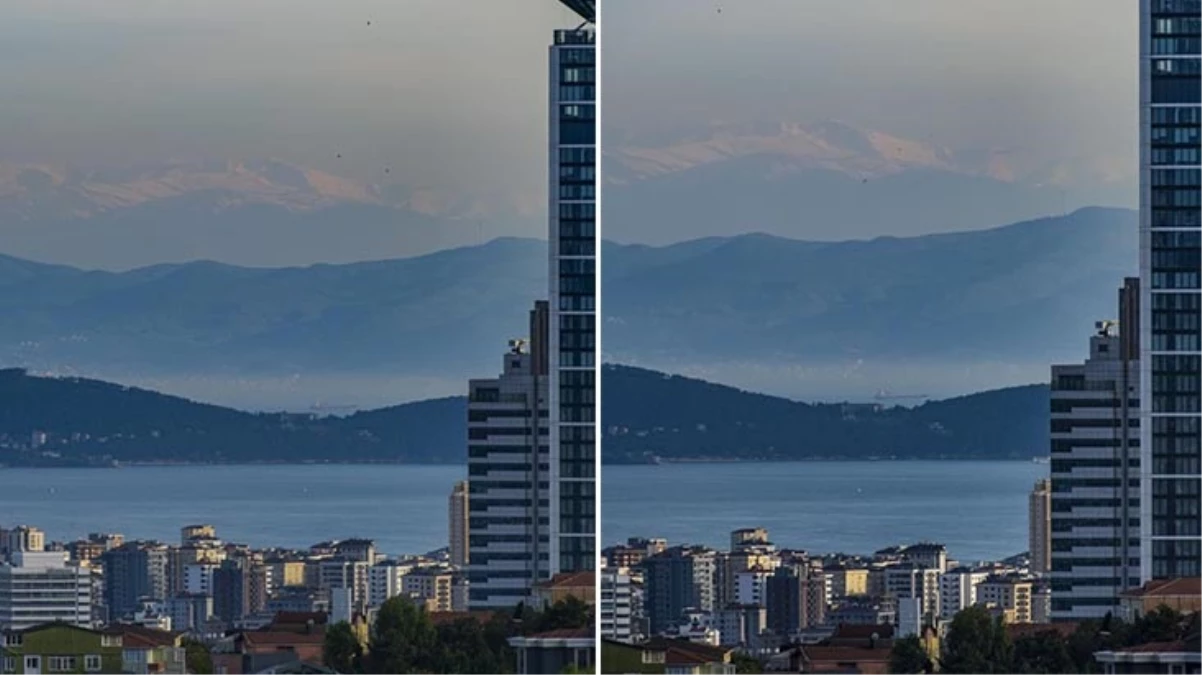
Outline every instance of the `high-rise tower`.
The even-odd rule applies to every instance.
[[[1050,509],[1051,617],[1056,620],[1099,619],[1118,610],[1120,593],[1140,584],[1140,526],[1138,505],[1141,469],[1139,427],[1139,307],[1140,285],[1137,278],[1127,278],[1119,293],[1119,322],[1101,321],[1089,342],[1089,358],[1081,363],[1052,366],[1050,399],[1051,425]]]
[[[584,20],[578,28],[555,31],[550,52],[550,102],[549,224],[550,260],[549,421],[551,456],[550,471],[551,566],[556,573],[595,569],[595,484],[596,298],[596,60],[593,1],[585,0],[560,0]]]
[[[1142,579],[1200,576],[1201,542],[1199,503],[1202,490],[1202,292],[1199,281],[1202,276],[1202,133],[1202,0],[1141,0],[1140,7],[1140,230],[1141,329],[1140,386],[1141,396],[1140,570]]]
[[[468,536],[470,508],[469,503],[469,489],[467,481],[457,481],[448,500],[448,529],[449,557],[451,564],[460,567],[466,566],[468,561]]]
[[[546,301],[537,301],[531,314],[529,342],[514,339],[504,357],[502,374],[496,378],[469,381],[468,420],[468,522],[467,539],[468,605],[473,609],[509,609],[529,599],[533,586],[552,577],[550,546],[554,537],[553,522],[549,515],[549,472],[552,465],[546,405],[548,386],[546,348],[549,310]]]
[[[1051,546],[1050,542],[1051,518],[1051,484],[1049,479],[1038,480],[1029,496],[1029,544],[1030,568],[1033,573],[1040,574],[1045,574],[1050,571],[1051,561]]]

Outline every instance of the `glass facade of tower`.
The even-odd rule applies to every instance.
[[[550,391],[552,466],[552,524],[557,531],[550,551],[557,573],[595,569],[595,451],[596,336],[596,66],[595,35],[590,26],[578,29],[556,31],[550,53],[550,258],[551,300]]]
[[[1202,300],[1202,248],[1202,134],[1202,0],[1141,0],[1141,303],[1141,401],[1141,574],[1144,579],[1199,576],[1202,541],[1200,526],[1200,500],[1202,496]]]

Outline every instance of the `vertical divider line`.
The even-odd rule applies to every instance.
[[[601,565],[603,505],[602,454],[602,421],[604,413],[602,406],[602,356],[603,292],[602,281],[603,259],[603,231],[602,227],[604,151],[601,119],[602,121],[604,102],[602,85],[603,75],[603,20],[604,2],[597,1],[595,22],[595,41],[594,86],[595,90],[594,141],[595,154],[594,187],[594,257],[595,261],[594,316],[594,449],[594,547],[593,556],[595,601],[594,605],[595,669],[600,674],[602,645],[601,626]]]

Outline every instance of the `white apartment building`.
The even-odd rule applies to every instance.
[[[319,588],[330,590],[340,588],[350,589],[350,599],[355,609],[365,609],[369,598],[369,571],[372,566],[365,560],[355,560],[337,558],[322,560],[319,565]]]
[[[48,552],[16,551],[10,554],[10,562],[0,566],[0,631],[23,630],[42,623],[58,621],[85,627],[92,627],[92,582],[91,569],[67,565],[65,552]]]
[[[195,563],[185,565],[183,571],[183,592],[192,595],[213,595],[213,576],[214,570],[218,569],[220,565],[209,563]]]
[[[405,575],[402,579],[402,592],[425,602],[428,611],[453,611],[453,586],[454,576],[451,570],[444,568],[419,568]]]
[[[973,570],[965,567],[958,567],[950,570],[940,577],[940,618],[949,622],[959,611],[976,604],[977,600],[977,586],[989,577],[989,572]]]
[[[387,560],[372,566],[369,570],[369,586],[368,605],[372,607],[379,607],[387,600],[403,593],[403,580],[416,566],[412,563],[391,560]]]
[[[10,559],[13,554],[20,551],[35,552],[44,552],[45,536],[43,531],[38,528],[29,526],[18,526],[10,530],[0,530],[0,559]]]
[[[629,569],[622,567],[602,567],[600,574],[600,602],[599,613],[601,637],[630,643],[634,640],[633,603],[632,586]]]
[[[922,567],[907,563],[902,563],[885,569],[885,596],[899,600],[905,598],[921,598],[923,616],[933,618],[940,616],[941,573],[939,569]]]
[[[1011,623],[1032,623],[1034,615],[1033,594],[1034,586],[1032,580],[1014,576],[993,576],[979,584],[977,590],[978,604],[992,604],[1008,613],[1013,612],[1012,617],[1007,617]]]
[[[734,602],[739,605],[750,605],[767,606],[767,581],[773,574],[773,570],[761,568],[737,572],[735,580],[735,595]]]

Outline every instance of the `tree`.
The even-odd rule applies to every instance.
[[[190,673],[210,673],[214,672],[214,668],[209,649],[204,643],[190,639],[185,639],[182,644],[185,649],[186,670]]]
[[[731,662],[735,667],[735,672],[739,674],[749,673],[751,674],[762,673],[763,669],[760,661],[752,656],[739,652],[735,652],[732,656]]]
[[[433,672],[446,673],[508,673],[511,661],[508,650],[500,651],[489,640],[485,628],[475,618],[468,618],[437,626],[438,646],[438,661]]]
[[[397,673],[438,672],[435,662],[439,655],[436,649],[438,645],[437,633],[426,611],[404,596],[397,596],[387,600],[379,609],[373,630],[367,658],[368,672],[379,673]]]
[[[933,673],[933,664],[918,636],[909,636],[894,642],[890,655],[890,665],[889,672],[893,673],[906,674]]]
[[[1181,630],[1182,614],[1164,604],[1156,609],[1137,618],[1132,628],[1133,634],[1129,636],[1130,644],[1141,644],[1151,642],[1173,641],[1181,638]]]
[[[574,596],[569,596],[540,612],[532,613],[531,619],[527,620],[529,627],[527,634],[562,629],[590,627],[592,624],[592,612],[588,604]]]
[[[325,635],[323,650],[323,663],[328,667],[340,673],[357,673],[362,672],[362,647],[351,626],[346,621],[341,621],[328,628]]]
[[[1014,672],[1024,674],[1078,673],[1077,665],[1071,657],[1066,641],[1055,631],[1045,631],[1032,635],[1024,636],[1014,642]]]
[[[971,606],[957,613],[953,619],[943,646],[940,662],[942,673],[974,673],[987,674],[1012,672],[1011,646],[1000,620],[995,620],[986,608],[979,606]]]

